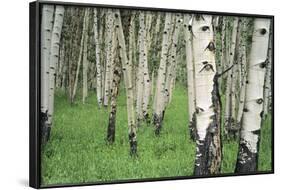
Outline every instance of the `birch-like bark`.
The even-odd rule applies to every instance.
[[[112,67],[113,63],[112,60],[113,35],[113,26],[114,22],[112,9],[108,9],[108,11],[106,17],[106,46],[107,44],[106,53],[106,58],[105,75],[104,94],[104,103],[103,101],[105,108],[106,106],[107,108],[110,97],[110,91],[112,71]]]
[[[196,131],[195,114],[195,107],[196,103],[195,98],[195,91],[194,87],[195,83],[194,74],[194,64],[192,48],[192,39],[193,37],[191,33],[192,22],[193,18],[189,15],[185,14],[184,17],[184,29],[185,39],[186,57],[187,77],[188,100],[189,124],[190,139],[195,140]]]
[[[177,14],[175,20],[175,25],[174,31],[172,35],[172,41],[170,50],[170,54],[168,60],[169,65],[168,65],[166,77],[165,90],[165,105],[163,109],[163,112],[165,112],[165,108],[169,102],[172,92],[171,90],[173,85],[174,77],[175,70],[177,66],[177,50],[178,40],[180,28],[181,22],[182,24],[182,19],[180,14]]]
[[[127,113],[128,115],[129,140],[130,144],[130,151],[131,155],[136,155],[137,151],[137,139],[135,119],[134,101],[133,94],[133,87],[131,70],[128,63],[128,59],[126,51],[125,39],[124,35],[123,30],[120,13],[118,9],[114,14],[115,20],[115,25],[119,47],[121,61],[122,63],[122,67],[124,78],[126,90]]]
[[[155,127],[155,134],[158,135],[160,134],[160,131],[162,127],[163,109],[165,97],[165,84],[166,66],[168,51],[168,44],[169,34],[171,29],[170,24],[171,26],[171,13],[166,13],[165,16],[165,24],[163,33],[162,48],[160,62],[158,73],[156,87],[157,85],[154,102],[155,100],[155,106],[154,110],[153,119]]]
[[[133,96],[135,101],[137,97],[136,94],[137,89],[136,84],[135,75],[136,75],[135,73],[137,69],[134,69],[137,62],[136,59],[136,53],[137,49],[135,43],[135,20],[136,16],[134,11],[131,16],[129,28],[129,56],[128,54],[129,68],[130,68],[133,82],[133,91],[134,95]]]
[[[64,56],[65,52],[65,46],[63,42],[62,42],[59,52],[59,57],[58,66],[56,72],[56,76],[55,80],[56,88],[62,88],[62,82],[63,70],[65,66],[65,59],[64,61],[65,54]]]
[[[238,122],[237,122],[238,102],[239,91],[238,89],[240,88],[239,81],[239,56],[239,48],[241,44],[241,30],[242,24],[241,19],[238,19],[236,39],[235,46],[233,61],[232,73],[231,78],[232,78],[231,87],[231,112],[230,110],[231,116],[231,126],[227,130],[228,137],[237,138],[239,134]]]
[[[227,66],[226,53],[226,44],[225,46],[226,42],[226,17],[224,17],[222,18],[222,22],[221,39],[221,51],[220,62],[220,66],[221,70],[217,72],[219,72],[220,73],[225,70],[228,65]],[[222,78],[223,80],[222,76],[219,80],[220,84],[221,87],[223,82]]]
[[[113,58],[114,64],[112,81],[111,94],[111,100],[110,106],[111,104],[110,110],[111,108],[110,113],[109,120],[107,132],[107,140],[109,143],[113,143],[115,140],[116,116],[117,108],[117,98],[119,90],[119,87],[121,79],[122,70],[121,68],[119,56],[117,52],[117,48],[114,49]]]
[[[267,57],[269,37],[270,19],[256,18],[254,21],[254,27],[249,63],[249,71],[247,76],[245,100],[244,111],[242,119],[242,126],[240,134],[240,140],[239,149],[236,166],[235,173],[242,173],[257,172],[257,166],[259,147],[260,132],[264,99],[263,95],[264,77],[265,79],[266,66],[268,63]]]
[[[212,16],[206,15],[195,15],[192,24],[192,31],[193,35],[192,50],[194,58],[195,91],[196,97],[196,132],[197,130],[196,139],[196,154],[194,172],[195,175],[206,175],[220,173],[221,157],[220,121],[220,105],[218,85],[215,58],[215,48],[213,31],[212,20]]]
[[[240,30],[239,39],[238,54],[237,58],[238,63],[239,79],[238,83],[239,93],[239,100],[237,106],[237,115],[236,119],[237,125],[236,123],[237,132],[238,134],[241,127],[241,121],[243,113],[245,98],[245,89],[247,76],[247,68],[246,43],[247,30],[246,23],[246,19],[244,18],[242,18],[241,22],[241,26]]]
[[[98,17],[97,13],[97,9],[95,7],[94,9],[93,22],[94,40],[95,47],[96,65],[96,69],[97,75],[96,73],[97,81],[97,98],[98,106],[101,107],[102,105],[102,71],[100,57],[100,43],[99,36],[100,38],[98,31],[98,24],[97,17]]]
[[[143,63],[143,93],[142,112],[143,117],[148,123],[149,121],[149,115],[148,110],[150,95],[150,80],[148,68],[148,51],[150,47],[151,42],[150,37],[151,20],[152,18],[151,13],[150,11],[147,15],[146,13],[146,25],[144,24],[144,13],[141,13],[143,14],[142,17],[143,19],[141,19],[141,14],[140,16],[140,24],[143,24],[144,28],[142,30],[144,31],[142,32],[143,40],[140,46],[141,47],[140,52],[142,59],[141,59]]]
[[[80,48],[79,53],[77,66],[76,71],[74,83],[73,90],[71,94],[71,103],[75,102],[74,101],[75,96],[76,94],[78,82],[79,77],[79,73],[82,60],[83,56],[83,48],[84,40],[86,33],[86,21],[88,17],[89,12],[88,12],[86,8],[84,15],[83,24],[82,35],[80,43]]]
[[[51,42],[50,58],[49,73],[49,93],[48,108],[49,106],[48,115],[48,123],[51,128],[53,125],[54,102],[55,84],[55,71],[58,64],[59,52],[60,44],[60,40],[63,22],[64,12],[64,7],[62,6],[56,6],[55,11],[54,25],[53,28]]]
[[[263,114],[263,118],[264,120],[267,116],[270,110],[271,98],[271,90],[272,83],[271,85],[272,69],[272,33],[270,33],[269,42],[268,53],[267,58],[268,56],[268,62],[266,70],[265,84],[264,87],[264,101]]]
[[[53,20],[54,6],[52,5],[44,5],[42,9],[41,33],[41,67],[40,65],[41,71],[41,111],[40,115],[42,142],[46,142],[49,138],[50,131],[50,127],[47,123],[48,119],[48,110],[49,88],[49,67],[51,43],[51,38],[53,26]]]
[[[225,105],[224,124],[224,129],[225,135],[229,135],[228,134],[232,127],[234,123],[234,120],[232,110],[232,106],[236,106],[234,105],[232,105],[232,90],[231,92],[232,87],[233,75],[233,70],[235,69],[231,69],[227,74],[226,90],[225,95]],[[233,25],[231,39],[229,54],[226,56],[228,57],[227,61],[229,61],[227,65],[230,67],[232,66],[234,62],[234,58],[236,43],[237,34],[238,22],[238,17],[235,17],[233,23]]]
[[[89,17],[89,10],[87,7],[85,11],[88,12],[84,14],[87,14],[85,26],[85,38],[83,44],[83,71],[83,82],[82,97],[82,101],[84,105],[85,103],[85,101],[88,95],[88,67],[89,63],[88,58],[88,40],[89,36],[88,35]]]
[[[246,49],[246,45],[243,41],[243,44],[241,44],[240,51],[239,60],[240,58],[241,68],[241,72],[244,73],[240,75],[241,79],[242,77],[241,82],[239,97],[239,100],[237,116],[237,121],[238,129],[242,128],[241,127],[241,121],[243,113],[244,106],[245,100],[245,94],[246,84],[247,74],[246,67],[247,69],[246,63],[247,65]]]
[[[139,14],[139,32],[138,36],[139,54],[139,59],[137,77],[137,83],[136,81],[137,88],[137,92],[136,107],[137,121],[137,125],[139,126],[141,121],[143,118],[142,109],[144,94],[144,56],[146,56],[144,50],[144,44],[145,38],[144,33],[145,29],[144,14],[142,11]]]

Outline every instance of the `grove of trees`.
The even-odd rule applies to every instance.
[[[222,148],[223,144],[222,139],[239,140],[239,147],[235,172],[240,173],[256,172],[259,153],[260,132],[263,120],[271,113],[272,99],[272,31],[271,20],[267,18],[262,18],[197,14],[146,11],[121,9],[76,7],[55,5],[43,5],[41,12],[41,136],[43,145],[47,143],[52,135],[51,130],[54,126],[54,106],[56,90],[62,91],[67,95],[70,105],[75,105],[78,101],[86,105],[89,98],[89,92],[93,92],[100,110],[104,109],[109,110],[108,121],[108,126],[100,126],[108,129],[104,135],[109,146],[115,142],[115,130],[120,127],[116,122],[118,110],[118,94],[123,87],[126,93],[128,150],[132,157],[140,156],[137,149],[142,146],[137,137],[138,130],[144,124],[148,124],[154,127],[156,139],[161,137],[161,132],[165,125],[164,118],[167,107],[172,104],[173,94],[176,85],[185,86],[189,104],[183,105],[188,113],[186,131],[197,146],[194,165],[194,175],[207,175],[220,173],[223,156]]]

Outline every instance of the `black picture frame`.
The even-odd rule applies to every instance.
[[[63,2],[55,1],[34,1],[29,4],[29,53],[30,60],[29,71],[29,85],[30,83],[29,92],[29,119],[30,123],[29,128],[29,183],[30,187],[37,188],[67,187],[93,185],[114,184],[142,182],[147,182],[169,180],[179,180],[201,178],[228,177],[233,176],[253,175],[266,174],[274,174],[274,95],[274,15],[249,14],[245,13],[236,13],[220,12],[204,11],[192,10],[174,9],[147,7],[140,7],[117,5],[94,4],[86,3]],[[178,176],[172,177],[150,178],[126,180],[118,180],[107,182],[97,182],[73,184],[50,185],[46,187],[41,186],[40,179],[41,173],[40,164],[41,166],[40,145],[41,134],[40,129],[40,66],[39,68],[40,60],[40,7],[45,4],[86,7],[109,8],[127,9],[156,11],[178,13],[193,13],[226,16],[233,16],[263,18],[271,19],[272,23],[272,56],[273,60],[271,77],[272,75],[272,131],[272,138],[271,142],[272,146],[271,156],[272,160],[271,165],[271,171],[262,171],[251,173],[238,174],[232,173],[207,176]]]

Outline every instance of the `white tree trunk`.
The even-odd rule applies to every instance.
[[[133,91],[134,95],[133,96],[135,101],[137,97],[136,96],[136,89],[137,91],[135,75],[137,69],[133,69],[137,62],[136,59],[136,53],[137,49],[135,43],[135,12],[133,12],[131,16],[130,24],[129,29],[129,53],[128,57],[129,65],[130,72],[132,76],[131,75],[133,82]]]
[[[139,14],[139,32],[138,36],[139,54],[139,59],[137,75],[137,81],[136,83],[137,87],[136,91],[137,90],[136,108],[137,120],[137,125],[139,126],[141,121],[143,118],[142,109],[144,93],[144,53],[145,55],[144,48],[144,44],[145,38],[144,33],[145,27],[144,18],[144,14],[145,13],[141,12]]]
[[[41,71],[41,121],[42,141],[44,142],[48,140],[50,127],[48,125],[47,127],[48,115],[48,110],[49,88],[49,68],[51,39],[53,24],[53,20],[54,6],[52,5],[44,5],[42,9],[41,33],[41,67],[40,65]]]
[[[105,76],[104,95],[104,106],[108,106],[108,104],[110,97],[110,91],[112,71],[113,62],[112,56],[113,58],[112,52],[113,48],[113,26],[114,22],[112,10],[110,9],[108,9],[106,20],[106,46],[107,44],[106,52],[106,57]]]
[[[220,110],[217,78],[216,71],[214,39],[212,21],[212,16],[206,15],[195,15],[192,23],[193,45],[192,49],[194,58],[195,89],[196,99],[196,127],[197,131],[196,140],[196,153],[194,173],[196,175],[206,175],[219,173],[221,160],[220,123]]]
[[[264,98],[263,95],[263,90],[265,74],[266,70],[267,58],[268,47],[269,37],[270,19],[255,18],[254,23],[254,29],[253,33],[251,49],[249,63],[249,71],[247,76],[246,89],[245,101],[244,110],[242,121],[242,126],[240,134],[240,141],[239,150],[236,167],[236,172],[241,173],[255,172],[257,169],[258,147],[260,135],[261,122],[262,116]]]
[[[119,46],[120,54],[122,65],[122,67],[124,78],[126,90],[127,109],[128,119],[129,137],[130,147],[130,151],[131,155],[135,155],[137,151],[137,139],[135,119],[134,101],[133,94],[133,87],[131,70],[128,65],[128,59],[126,51],[125,39],[124,35],[123,30],[120,13],[117,9],[114,15],[115,19],[115,25],[117,32],[117,37]]]
[[[88,68],[89,62],[87,56],[88,58],[88,34],[89,16],[89,10],[87,7],[85,11],[88,13],[84,13],[88,16],[86,17],[85,30],[85,38],[83,44],[83,77],[83,84],[82,97],[82,101],[84,105],[85,103],[85,101],[88,95]]]
[[[158,74],[156,86],[157,86],[155,96],[155,100],[154,98],[155,104],[153,119],[156,129],[154,134],[159,135],[162,125],[163,112],[162,114],[164,104],[165,96],[165,82],[166,66],[168,50],[168,44],[169,34],[171,29],[170,24],[171,26],[171,18],[172,14],[170,13],[166,13],[165,18],[165,24],[163,33],[162,48],[161,54],[160,63],[158,71]]]
[[[62,6],[56,6],[55,13],[54,24],[52,33],[51,44],[50,56],[49,75],[49,97],[48,104],[49,108],[48,113],[49,115],[48,120],[48,124],[53,127],[53,121],[54,103],[55,83],[55,71],[58,64],[59,53],[60,43],[61,32],[63,23],[64,11],[64,7]]]
[[[94,7],[93,23],[94,39],[95,49],[96,63],[96,67],[97,75],[96,73],[97,81],[97,89],[96,87],[97,94],[97,98],[98,106],[101,107],[102,103],[102,71],[100,57],[100,49],[99,36],[100,38],[98,31],[98,26],[97,17],[98,17],[97,13],[97,9],[95,8]]]
[[[148,50],[150,47],[151,42],[150,37],[150,31],[149,33],[151,26],[151,18],[152,20],[151,12],[149,12],[146,16],[146,27],[144,24],[144,14],[143,16],[143,20],[142,22],[140,17],[140,23],[144,26],[142,34],[143,36],[143,40],[141,43],[141,49],[140,53],[142,57],[143,67],[143,94],[142,113],[143,117],[147,122],[149,119],[149,115],[148,110],[150,95],[150,80],[148,68]]]
[[[165,90],[165,106],[164,106],[162,111],[164,112],[165,110],[165,108],[169,102],[172,91],[171,91],[173,84],[172,84],[174,80],[174,75],[177,65],[177,51],[178,39],[180,28],[182,21],[181,15],[179,14],[177,14],[174,23],[175,21],[175,26],[174,31],[172,35],[172,41],[170,50],[170,54],[168,60],[169,65],[168,65],[166,77]]]
[[[271,84],[272,64],[272,34],[270,34],[270,38],[269,42],[268,53],[267,58],[268,56],[268,62],[266,70],[265,84],[264,87],[264,100],[263,115],[264,119],[266,118],[270,110],[271,98],[271,88],[272,84]]]

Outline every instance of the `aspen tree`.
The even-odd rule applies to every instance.
[[[172,93],[171,89],[172,89],[174,79],[174,75],[177,65],[177,61],[176,56],[177,58],[177,50],[178,40],[180,28],[181,22],[182,24],[182,19],[180,14],[177,14],[175,18],[175,25],[174,31],[172,37],[172,41],[170,50],[170,54],[168,59],[169,65],[167,69],[166,79],[165,88],[165,96],[166,94],[165,101],[165,105],[166,107],[169,102],[169,100]],[[166,108],[162,108],[164,109]],[[166,110],[162,110],[164,111]]]
[[[232,94],[233,96],[231,89],[232,89],[233,73],[233,69],[227,73],[227,77],[226,88],[225,96],[226,96],[224,121],[224,131],[227,136],[228,134],[228,133],[231,129],[234,122],[234,120],[232,110],[232,106],[236,106],[234,105],[232,105]],[[228,58],[227,60],[228,62],[228,67],[232,66],[234,62],[234,58],[236,43],[237,34],[238,22],[238,18],[236,17],[234,17],[232,32],[231,36],[230,49],[228,55],[227,54]]]
[[[239,94],[238,108],[236,120],[237,122],[236,126],[237,128],[237,133],[239,130],[241,125],[241,121],[243,113],[245,97],[245,90],[246,82],[247,76],[246,78],[247,72],[247,65],[246,46],[246,38],[247,30],[246,23],[246,19],[242,19],[241,24],[241,31],[239,36],[240,36],[238,51],[238,56],[239,76]]]
[[[188,100],[189,123],[189,126],[190,136],[192,140],[195,140],[196,129],[195,118],[195,91],[194,87],[195,83],[194,74],[194,64],[192,48],[192,37],[191,30],[193,17],[189,15],[185,14],[184,17],[184,26],[185,42],[186,54],[187,80]]]
[[[42,141],[45,142],[48,140],[50,131],[50,127],[47,123],[48,119],[48,110],[49,88],[49,72],[51,41],[53,25],[53,20],[54,6],[52,5],[44,5],[42,9],[41,34],[41,66],[40,65],[41,71],[41,123],[41,127]]]
[[[270,110],[271,98],[271,91],[272,83],[271,85],[272,71],[272,32],[268,35],[270,35],[269,39],[268,56],[267,54],[268,59],[268,63],[266,69],[266,74],[264,88],[264,100],[263,115],[264,120],[267,116]]]
[[[123,74],[125,83],[126,93],[127,112],[128,116],[128,127],[129,131],[128,132],[129,136],[130,150],[130,154],[132,155],[136,155],[137,151],[137,131],[135,121],[135,111],[134,106],[133,89],[132,76],[131,71],[129,67],[127,54],[124,35],[123,30],[120,13],[117,9],[114,14],[115,20],[115,25],[117,36],[119,48]]]
[[[119,55],[118,55],[119,53],[117,48],[114,49],[113,58],[114,64],[112,82],[111,95],[110,112],[108,128],[107,133],[107,140],[109,143],[113,143],[115,139],[115,130],[116,126],[115,125],[116,121],[117,103],[117,98],[119,90],[119,86],[120,84],[122,71],[120,63]]]
[[[196,112],[196,154],[194,172],[195,175],[205,175],[220,173],[221,155],[220,123],[220,104],[217,77],[215,58],[215,48],[213,31],[212,20],[212,16],[206,15],[195,15],[192,24],[191,30],[193,34],[192,49],[194,60],[194,68],[195,86]]]
[[[95,48],[96,64],[96,68],[97,76],[96,74],[97,80],[97,89],[96,87],[97,95],[97,101],[100,108],[102,104],[102,70],[101,66],[100,53],[101,55],[99,36],[100,38],[98,31],[98,19],[97,10],[98,9],[94,8],[93,22],[94,40]]]
[[[149,115],[148,110],[150,95],[150,83],[151,83],[149,75],[148,66],[148,50],[150,47],[150,35],[151,19],[152,19],[151,14],[149,11],[146,15],[146,25],[143,24],[144,20],[140,19],[140,23],[142,23],[144,27],[143,30],[142,34],[143,38],[143,41],[141,41],[141,46],[140,44],[141,49],[140,53],[142,58],[141,59],[143,63],[143,93],[142,112],[143,117],[148,123],[149,119]]]
[[[160,63],[158,71],[158,74],[156,86],[156,91],[154,100],[155,102],[155,106],[153,115],[153,119],[155,127],[155,134],[158,135],[160,134],[160,131],[162,127],[163,111],[164,102],[165,98],[165,84],[166,66],[168,51],[168,46],[169,46],[168,42],[169,36],[171,29],[171,17],[172,17],[171,13],[165,13],[165,24],[163,33],[162,48],[161,54]]]
[[[143,118],[142,109],[144,94],[144,58],[145,54],[144,49],[144,44],[145,38],[144,33],[145,29],[144,14],[145,13],[141,12],[139,14],[139,32],[138,36],[139,54],[139,59],[137,75],[137,80],[136,84],[137,88],[136,101],[136,107],[137,121],[137,125],[139,126],[141,121]]]
[[[60,44],[60,40],[63,22],[64,12],[64,7],[62,6],[56,6],[55,11],[54,26],[53,26],[51,42],[50,56],[49,75],[49,91],[48,96],[49,94],[48,105],[48,124],[51,128],[53,126],[53,122],[54,104],[55,82],[55,71],[58,64],[59,52]]]
[[[112,71],[112,53],[113,47],[112,49],[113,43],[113,26],[114,22],[112,9],[108,9],[108,11],[106,17],[106,55],[105,74],[104,93],[104,106],[108,107],[108,103],[110,96],[110,91]]]
[[[84,41],[84,39],[86,34],[87,28],[86,30],[87,24],[87,20],[89,13],[87,8],[84,13],[83,25],[81,41],[80,42],[80,46],[78,59],[76,71],[75,76],[73,90],[71,94],[71,103],[75,102],[74,101],[75,96],[76,94],[78,82],[80,69],[81,64],[83,57],[83,51],[84,45],[83,47]]]
[[[84,105],[86,98],[88,95],[88,68],[89,64],[88,57],[88,40],[89,36],[88,35],[89,17],[89,10],[90,9],[86,8],[87,14],[85,26],[85,38],[83,44],[83,61],[82,59],[83,66],[82,70],[83,72],[82,74],[83,78],[83,82],[82,97],[82,101]]]
[[[136,86],[135,73],[134,75],[136,69],[134,69],[135,64],[137,63],[136,58],[136,53],[137,49],[135,43],[135,22],[136,14],[134,11],[131,16],[129,27],[129,56],[128,54],[129,67],[131,71],[130,74],[131,72],[133,82],[133,86],[134,100],[136,100]]]
[[[270,19],[256,18],[254,21],[254,28],[251,47],[249,62],[249,69],[247,77],[246,85],[246,89],[244,111],[242,119],[242,123],[240,135],[240,141],[235,173],[243,173],[256,172],[258,159],[259,148],[260,131],[262,118],[263,104],[264,100],[263,93],[264,80],[266,71],[266,67],[268,63],[267,57],[269,38]]]

